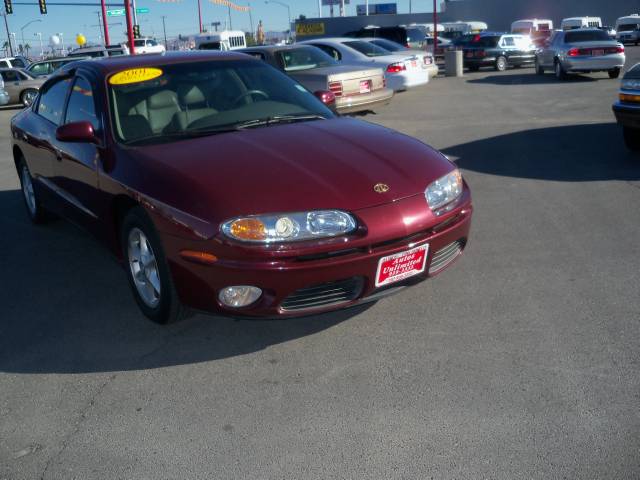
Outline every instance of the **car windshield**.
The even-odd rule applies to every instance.
[[[368,42],[364,41],[349,41],[344,43],[345,45],[369,57],[373,57],[390,55],[392,53],[390,51],[378,46]]]
[[[603,31],[599,30],[589,30],[581,31],[578,30],[565,33],[565,43],[576,43],[598,41],[609,41],[610,39],[607,33]]]
[[[501,37],[499,36],[477,36],[471,41],[470,46],[484,48],[495,48],[497,45]]]
[[[276,53],[286,72],[305,70],[336,65],[337,63],[334,59],[316,47],[300,47],[279,51]]]
[[[626,31],[633,31],[639,28],[640,28],[640,24],[636,23],[631,23],[633,24],[620,24],[617,29],[617,31],[621,32]]]
[[[408,49],[404,46],[395,42],[389,40],[379,38],[379,39],[372,40],[369,42],[373,44],[392,52],[405,50]]]
[[[407,35],[407,42],[424,42],[426,37],[424,33],[420,30],[416,28],[406,29]]]
[[[154,78],[142,81],[132,81],[130,71],[134,77],[141,69],[126,70],[123,76],[126,83],[120,84],[114,75],[109,81],[111,115],[116,139],[125,144],[136,145],[171,142],[183,139],[251,128],[267,127],[271,125],[333,118],[334,114],[308,91],[285,74],[259,61],[253,60],[218,60],[153,66]]]

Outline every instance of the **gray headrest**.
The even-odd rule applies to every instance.
[[[177,106],[177,97],[175,93],[169,90],[165,90],[157,93],[153,95],[148,98],[148,108],[153,109],[157,109]]]
[[[181,85],[178,89],[178,94],[180,101],[184,105],[192,105],[205,103],[206,101],[204,94],[198,86],[194,85]]]

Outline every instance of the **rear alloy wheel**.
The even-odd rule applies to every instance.
[[[143,313],[153,322],[161,324],[169,324],[183,319],[188,316],[188,310],[180,303],[158,233],[143,208],[137,206],[127,214],[122,222],[121,233],[121,243],[126,264],[127,276],[136,301]]]
[[[610,79],[616,79],[619,77],[621,70],[620,68],[616,68],[608,71],[608,75]]]
[[[34,89],[26,89],[21,93],[20,97],[20,101],[23,105],[23,106],[27,107],[31,105],[35,99],[38,93],[38,91]]]
[[[565,80],[567,77],[566,73],[564,69],[559,61],[555,61],[555,75],[558,80]]]
[[[630,150],[634,152],[640,151],[640,129],[635,129],[628,127],[623,127],[623,136],[626,147]]]
[[[35,224],[45,223],[48,218],[46,213],[42,208],[38,199],[36,191],[33,184],[33,180],[27,165],[24,161],[21,161],[18,168],[23,196],[28,215],[31,221]]]
[[[539,63],[538,59],[536,57],[535,64],[535,73],[538,75],[544,75],[545,72],[544,69]]]
[[[507,59],[503,56],[501,56],[496,59],[495,68],[495,70],[498,71],[502,72],[506,70],[507,68]]]

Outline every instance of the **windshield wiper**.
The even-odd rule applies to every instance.
[[[257,119],[249,120],[235,124],[235,128],[239,129],[254,128],[254,127],[267,126],[274,124],[285,123],[292,123],[315,120],[326,120],[326,117],[318,114],[300,114],[298,115],[278,115]]]
[[[138,138],[135,138],[125,142],[126,145],[134,145],[147,142],[153,140],[166,140],[196,138],[206,136],[239,131],[238,127],[232,126],[225,126],[221,128],[215,128],[199,129],[179,131],[158,133]]]

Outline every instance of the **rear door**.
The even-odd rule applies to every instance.
[[[53,166],[58,155],[57,142],[55,136],[56,129],[62,124],[64,113],[64,108],[71,83],[71,78],[67,77],[48,82],[43,86],[38,100],[33,109],[35,115],[31,116],[29,128],[21,132],[25,157],[32,176],[36,180],[38,185],[42,185],[46,188],[40,190],[52,201],[46,202],[57,211],[61,206],[61,198],[55,193],[54,172]]]
[[[19,97],[21,89],[20,86],[20,78],[18,74],[15,70],[2,70],[0,73],[4,82],[6,92],[8,93],[10,98],[9,102],[13,104],[19,102]]]

